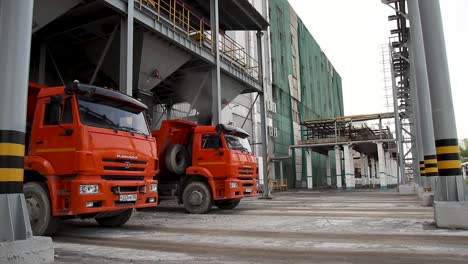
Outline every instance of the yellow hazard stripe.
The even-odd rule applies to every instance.
[[[457,169],[461,168],[461,161],[459,160],[447,160],[443,161],[438,161],[438,168],[441,169]]]
[[[444,154],[459,153],[460,150],[458,146],[446,146],[442,147],[437,147],[436,150],[437,154]]]
[[[24,171],[23,169],[11,168],[0,168],[0,182],[16,182],[14,181],[22,182],[23,180]]]
[[[59,152],[71,152],[77,150],[74,148],[45,148],[43,149],[37,149],[36,152],[38,153],[42,153]]]
[[[199,162],[198,165],[222,165],[226,164],[226,162]]]
[[[437,173],[438,172],[438,168],[436,167],[434,168],[425,168],[424,172],[427,173]]]
[[[424,164],[437,164],[437,159],[431,159],[423,161],[426,163]]]
[[[0,156],[24,156],[25,152],[25,147],[23,144],[7,143],[0,143]]]

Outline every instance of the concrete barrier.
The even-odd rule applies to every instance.
[[[406,195],[417,194],[415,185],[407,184],[405,185],[400,185],[398,186],[398,190],[401,195]]]
[[[434,207],[436,225],[440,228],[453,228],[468,229],[468,201],[460,202],[444,202],[436,201]]]
[[[54,262],[54,250],[51,237],[41,237],[37,236],[24,240],[8,241],[4,242],[0,242],[0,263],[5,264],[48,264]]]
[[[428,207],[432,207],[434,202],[434,193],[432,192],[424,192],[422,195],[421,202],[422,206]]]

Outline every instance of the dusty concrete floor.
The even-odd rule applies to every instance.
[[[214,209],[209,215],[188,215],[181,207],[169,202],[145,212],[137,212],[127,225],[117,229],[101,228],[91,220],[78,220],[65,223],[54,240],[56,263],[208,263],[468,263],[468,231],[436,229],[433,223],[433,209],[419,206],[418,196],[400,196],[393,190],[383,191],[377,190],[329,191],[293,191],[273,194],[274,200],[244,199],[237,209],[231,211]]]

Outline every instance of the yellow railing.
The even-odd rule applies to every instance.
[[[138,2],[140,11],[145,7],[151,8],[157,21],[163,19],[172,26],[173,30],[184,33],[187,37],[197,42],[200,47],[207,48],[214,54],[215,45],[213,44],[211,31],[204,28],[210,28],[209,21],[202,17],[195,15],[186,4],[178,0],[134,0]],[[232,65],[236,65],[249,75],[257,80],[261,80],[260,71],[260,66],[257,60],[250,56],[242,46],[234,40],[225,34],[220,34],[220,39],[218,42],[218,47],[221,57],[228,60]]]

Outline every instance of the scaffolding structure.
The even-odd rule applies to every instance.
[[[416,141],[415,112],[414,105],[411,98],[415,98],[409,94],[415,91],[409,87],[415,84],[410,82],[410,78],[409,43],[409,29],[407,23],[407,19],[406,0],[383,0],[382,2],[392,8],[396,13],[388,17],[388,21],[395,21],[396,25],[395,29],[391,30],[391,36],[389,40],[391,78],[393,91],[393,102],[396,119],[396,134],[398,142],[399,163],[405,165],[400,167],[400,174],[407,176],[402,178],[403,180],[413,178],[418,169]]]
[[[391,65],[391,52],[388,43],[381,45],[380,49],[381,61],[380,63],[382,68],[381,67],[383,90],[384,102],[384,106],[387,112],[394,112],[393,88],[393,84],[392,79],[393,79]],[[394,128],[395,124],[394,120],[388,119],[385,124],[385,125],[389,127]]]
[[[306,120],[300,123],[303,127],[304,139],[300,144],[315,145],[329,145],[333,146],[337,144],[360,142],[370,142],[383,141],[394,142],[395,140],[391,131],[390,127],[383,127],[383,120],[392,119],[395,117],[393,112],[388,113],[382,113],[362,115],[346,116],[324,119],[318,119]],[[368,124],[369,120],[371,124],[377,121],[379,126],[376,128]]]

